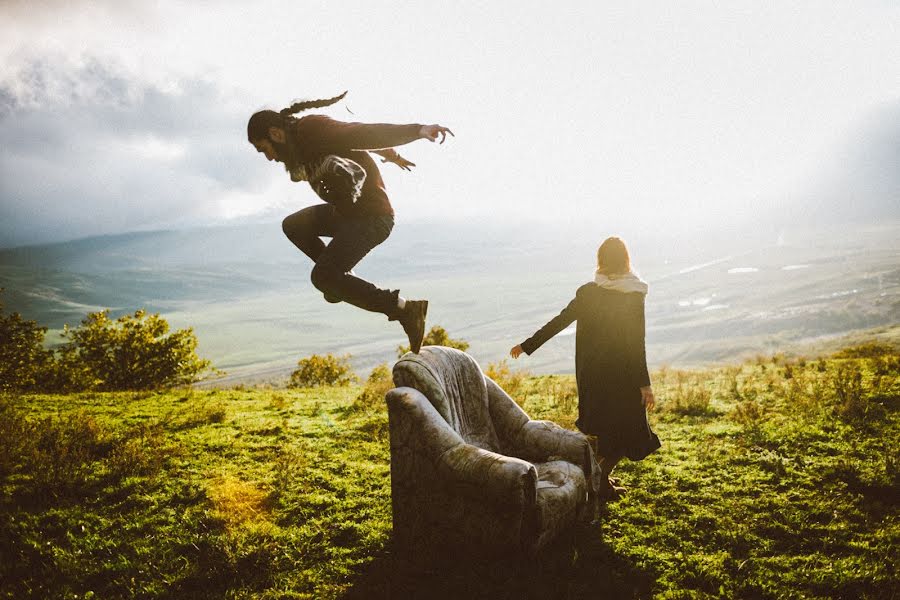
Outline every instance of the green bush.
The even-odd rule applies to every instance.
[[[297,369],[292,372],[288,386],[290,388],[328,386],[342,386],[351,384],[357,379],[349,363],[350,355],[347,354],[341,357],[336,357],[330,353],[325,355],[313,355],[299,360]]]
[[[33,422],[34,445],[28,458],[27,470],[32,477],[36,491],[51,496],[56,496],[85,483],[86,476],[90,470],[91,463],[101,458],[108,450],[108,432],[90,415],[84,412],[79,412],[55,419],[50,417]]]
[[[355,399],[352,406],[354,410],[364,412],[370,412],[385,409],[385,397],[388,391],[394,387],[391,370],[386,363],[384,363],[375,367],[370,374],[361,393]]]
[[[432,345],[449,347],[465,351],[469,348],[470,344],[464,340],[458,339],[452,339],[444,328],[438,325],[435,325],[425,334],[422,346]],[[410,351],[410,346],[400,345],[397,349],[397,354],[399,358]]]
[[[197,340],[191,328],[170,332],[168,322],[157,314],[148,314],[142,309],[112,321],[107,310],[88,314],[79,327],[74,329],[65,328],[63,336],[70,341],[60,349],[57,364],[57,375],[55,387],[62,389],[145,390],[191,383],[200,379],[205,372],[213,370],[209,361],[200,359],[196,354]]]
[[[23,319],[19,313],[4,315],[2,303],[0,306],[0,391],[28,391],[38,389],[48,377],[48,373],[53,361],[52,353],[44,348],[43,343],[47,328],[39,326],[35,321]]]
[[[496,383],[511,397],[520,404],[524,401],[520,397],[525,382],[531,375],[528,371],[522,370],[513,371],[510,367],[506,358],[494,363],[489,363],[484,374]]]
[[[842,359],[861,358],[875,358],[884,356],[897,355],[898,351],[895,347],[887,343],[877,341],[873,341],[842,349],[833,355],[834,358]]]
[[[675,381],[668,384],[661,395],[662,400],[661,404],[663,409],[668,412],[684,416],[711,416],[716,413],[711,404],[712,394],[706,379],[702,374],[686,371],[673,370],[670,374],[666,375]]]
[[[107,466],[109,473],[119,478],[131,476],[156,476],[162,469],[168,459],[179,454],[180,450],[177,444],[168,439],[166,428],[171,425],[165,421],[153,421],[145,423],[141,423],[116,434],[112,442],[112,448],[107,459]]]

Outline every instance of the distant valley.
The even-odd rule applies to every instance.
[[[199,353],[227,372],[229,382],[283,381],[299,358],[315,353],[350,353],[358,373],[396,358],[396,347],[406,341],[400,328],[382,317],[344,305],[328,305],[308,281],[309,263],[281,234],[279,223],[177,231],[136,233],[0,251],[0,300],[8,311],[17,311],[57,332],[64,324],[75,325],[90,311],[110,308],[116,316],[142,308],[163,314],[174,328],[193,327],[199,340]],[[810,230],[765,227],[699,236],[667,237],[651,232],[629,236],[634,262],[651,287],[647,302],[648,358],[653,365],[692,366],[814,344],[862,330],[900,325],[900,223],[891,222]],[[400,224],[390,238],[361,263],[355,272],[385,287],[399,288],[407,298],[430,298],[429,324],[438,324],[471,343],[470,351],[482,364],[501,360],[512,345],[521,341],[565,306],[578,286],[590,278],[598,238],[583,231],[499,228],[443,226],[437,223]],[[573,371],[574,337],[570,329],[515,366],[537,373]]]

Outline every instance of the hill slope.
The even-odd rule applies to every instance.
[[[392,553],[388,432],[381,388],[364,395],[358,387],[290,391],[190,390],[159,393],[4,397],[0,408],[0,597],[156,598],[250,598],[520,597],[527,593],[545,597],[891,598],[900,594],[896,548],[900,542],[900,453],[900,354],[877,346],[823,360],[765,359],[703,371],[666,370],[653,374],[661,409],[652,419],[664,448],[641,463],[624,463],[617,472],[630,490],[623,500],[603,507],[599,523],[578,532],[577,556],[558,546],[544,555],[540,568],[521,568],[512,562],[443,565],[424,575],[411,572]],[[573,381],[568,375],[500,380],[533,418],[548,418],[571,427],[576,409]]]

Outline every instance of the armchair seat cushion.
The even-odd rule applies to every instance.
[[[581,468],[569,462],[561,460],[554,460],[548,462],[534,463],[538,475],[536,504],[539,538],[536,545],[542,546],[546,540],[552,539],[568,528],[578,517],[585,504],[588,493],[586,478]]]

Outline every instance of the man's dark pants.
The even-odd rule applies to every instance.
[[[363,259],[371,249],[383,242],[390,234],[394,224],[392,215],[343,217],[331,204],[321,204],[305,208],[285,218],[282,225],[285,236],[315,262],[311,275],[312,284],[324,294],[326,301],[337,303],[343,301],[369,311],[382,313],[395,318],[397,311],[398,290],[384,290],[350,273],[353,267]],[[326,245],[320,237],[332,237],[331,242]]]

